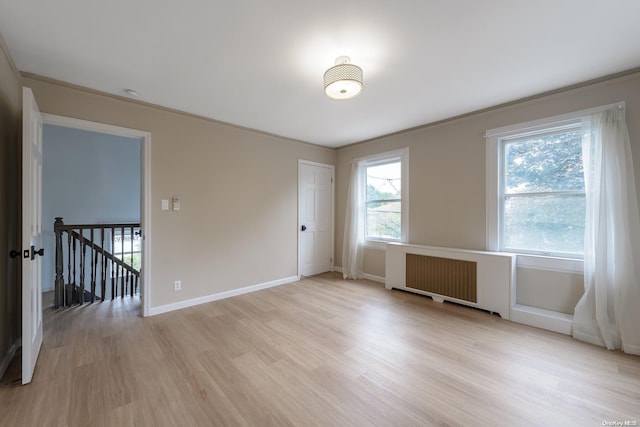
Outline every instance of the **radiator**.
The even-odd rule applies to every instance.
[[[515,303],[515,277],[516,255],[501,253],[396,243],[386,244],[386,262],[385,285],[387,289],[396,288],[432,297],[435,301],[442,302],[446,300],[483,309],[498,314],[503,318],[510,319],[511,308]]]
[[[430,256],[411,254],[407,253],[406,258],[406,286],[415,289],[471,302],[477,303],[477,262]]]

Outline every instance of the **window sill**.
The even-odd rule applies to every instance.
[[[562,272],[584,274],[584,263],[582,259],[578,259],[555,257],[524,254],[517,254],[517,267]]]
[[[401,243],[400,241],[396,241],[372,240],[365,240],[364,244],[364,248],[371,249],[386,250],[386,244],[389,243]]]

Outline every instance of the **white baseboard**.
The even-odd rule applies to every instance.
[[[536,327],[568,335],[571,335],[573,315],[517,304],[511,308],[510,320],[514,322]],[[202,304],[253,292],[290,283],[301,280],[299,276],[291,276],[291,277],[249,286],[206,296],[151,308],[148,316],[157,315]],[[17,348],[15,343],[0,364],[0,377],[15,354]],[[363,278],[381,283],[385,283],[385,278],[380,276],[373,275],[364,273]],[[342,267],[334,267],[334,271],[338,272],[342,272]]]
[[[517,304],[511,308],[510,320],[519,323],[568,335],[571,335],[573,316],[568,314],[533,307],[524,305]]]
[[[378,276],[366,273],[363,273],[363,278],[373,281],[378,282],[384,284],[385,282],[385,277]]]
[[[263,283],[232,290],[184,301],[155,307],[151,307],[148,315],[152,316],[190,307],[227,298],[249,293],[298,281],[300,280],[300,276],[291,276],[291,277]]]
[[[379,282],[384,284],[385,282],[385,278],[383,277],[370,274],[366,273],[363,273],[363,278],[374,281]],[[343,269],[340,267],[336,267],[334,266],[333,270],[337,272],[343,273]]]
[[[572,331],[572,324],[573,316],[568,314],[547,310],[529,306],[518,304],[511,308],[510,316],[507,320],[564,334],[571,335]],[[364,273],[363,277],[367,279],[385,284],[385,277],[377,276]],[[335,271],[342,272],[342,267],[333,267]],[[432,296],[425,293],[415,292],[423,295]],[[500,315],[504,318],[507,317]]]
[[[9,349],[8,351],[0,362],[0,377],[1,379],[4,375],[9,364],[15,355],[18,347],[17,343],[14,343]]]

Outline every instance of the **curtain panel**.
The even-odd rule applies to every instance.
[[[614,109],[596,113],[584,118],[585,132],[583,139],[583,156],[585,179],[586,201],[585,244],[584,253],[584,282],[585,292],[575,308],[572,333],[574,338],[612,349],[619,349],[632,354],[640,354],[640,222],[629,136],[625,122],[623,109]]]
[[[362,278],[363,266],[364,224],[364,208],[361,202],[364,198],[364,182],[363,161],[354,160],[352,163],[347,200],[347,207],[345,217],[345,223],[343,243],[343,254],[342,259],[343,275],[344,279],[357,279]]]

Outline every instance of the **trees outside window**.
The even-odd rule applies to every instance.
[[[401,162],[398,160],[388,163],[367,166],[365,175],[366,179],[365,228],[365,234],[367,238],[390,240],[401,240],[402,210],[402,195]]]
[[[501,141],[502,146],[503,172],[501,182],[501,198],[502,250],[514,252],[527,252],[575,257],[581,257],[583,253],[585,217],[585,192],[582,153],[582,130],[579,123],[573,127],[559,131],[541,131],[525,137],[506,138]]]

